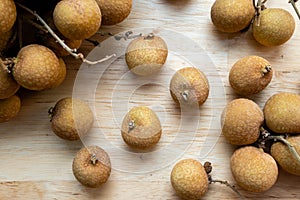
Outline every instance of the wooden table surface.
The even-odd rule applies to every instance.
[[[11,121],[0,125],[0,199],[105,199],[178,199],[169,182],[171,169],[178,160],[185,158],[199,159],[203,163],[209,160],[213,165],[212,176],[216,179],[227,180],[234,184],[229,165],[229,159],[235,147],[228,144],[220,134],[220,113],[228,101],[238,98],[230,88],[228,82],[228,72],[233,63],[243,56],[252,55],[259,55],[269,60],[275,72],[272,82],[263,92],[251,97],[261,108],[270,96],[280,91],[287,91],[299,93],[299,56],[300,32],[298,26],[300,22],[288,1],[268,1],[268,7],[280,7],[288,10],[295,16],[297,28],[292,38],[282,46],[269,48],[261,46],[254,41],[250,31],[245,33],[229,34],[217,32],[210,20],[210,11],[213,1],[205,0],[156,0],[140,1],[134,0],[133,10],[125,21],[113,27],[101,27],[101,31],[117,34],[129,31],[146,34],[150,31],[162,36],[167,41],[170,51],[167,62],[162,71],[155,77],[142,79],[129,73],[124,60],[124,49],[129,41],[119,40],[98,34],[91,39],[103,42],[97,47],[86,41],[79,50],[92,59],[116,52],[118,57],[108,62],[90,67],[71,57],[65,57],[68,70],[65,82],[56,89],[39,92],[21,90],[22,107],[18,116]],[[73,95],[85,99],[92,107],[96,118],[94,126],[89,136],[81,142],[69,142],[61,139],[52,133],[47,111],[60,98]],[[146,105],[156,111],[163,125],[163,136],[156,149],[147,153],[136,153],[127,148],[120,136],[120,124],[124,115],[128,109],[136,105]],[[183,115],[173,102],[168,91],[168,83],[176,69],[192,65],[198,67],[206,73],[211,85],[210,95],[207,101],[199,110],[200,117],[192,118]],[[82,146],[93,144],[101,146],[110,154],[113,168],[110,179],[103,187],[96,189],[89,189],[82,186],[75,180],[71,170],[73,156]],[[240,190],[248,199],[300,199],[300,178],[280,170],[278,181],[269,191],[260,194],[250,193]],[[204,199],[237,199],[237,195],[223,185],[211,184]],[[109,48],[110,44],[117,44],[115,48]]]

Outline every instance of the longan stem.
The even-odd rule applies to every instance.
[[[90,61],[86,59],[82,53],[76,53],[77,50],[76,49],[72,49],[64,43],[64,41],[59,38],[55,33],[41,17],[35,12],[19,3],[16,2],[16,6],[17,5],[31,14],[37,18],[43,25],[47,30],[56,40],[67,52],[75,58],[77,59],[81,59],[84,62],[88,64],[92,65],[103,62],[112,58],[116,56],[117,55],[113,54],[104,58],[100,60],[94,61]]]
[[[96,154],[92,154],[91,157],[91,161],[93,165],[97,165],[96,164],[98,161]]]
[[[129,132],[135,128],[135,124],[134,120],[132,120],[128,123],[129,131]]]
[[[291,3],[299,19],[300,19],[300,14],[298,9],[294,0],[289,0],[289,3]]]
[[[265,74],[269,73],[272,69],[271,65],[267,65],[262,69],[263,73],[264,74]]]
[[[211,179],[210,182],[211,183],[220,183],[225,185],[233,190],[239,197],[239,198],[245,200],[243,199],[247,199],[235,188],[235,186],[230,184],[229,183],[228,181],[216,180]]]
[[[254,25],[259,26],[260,26],[260,16],[261,12],[262,8],[261,10],[263,4],[262,0],[258,0],[257,5],[255,5],[255,7],[257,11],[256,16],[255,16],[257,19],[257,23]]]
[[[220,183],[225,185],[233,190],[240,198],[241,199],[245,199],[245,197],[236,189],[234,185],[229,184],[229,182],[228,181],[216,180],[212,179],[212,176],[210,174],[213,168],[212,169],[212,165],[209,161],[205,162],[203,166],[205,170],[206,174],[207,173],[209,184],[214,183]]]
[[[300,163],[300,157],[294,146],[282,136],[268,136],[267,139],[270,140],[271,140],[271,139],[276,141],[277,140],[282,142],[286,145],[287,145],[292,154],[293,154],[299,163]]]
[[[185,102],[186,101],[187,103],[188,99],[188,91],[184,91],[182,94],[182,96]]]

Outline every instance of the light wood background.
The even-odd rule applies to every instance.
[[[230,171],[229,160],[235,147],[228,144],[220,134],[219,116],[227,102],[237,97],[230,88],[228,82],[228,72],[233,63],[243,56],[252,55],[259,55],[269,60],[275,72],[272,82],[263,92],[250,98],[256,101],[261,108],[270,96],[280,91],[287,91],[299,93],[299,60],[300,55],[299,46],[300,42],[299,21],[288,1],[269,1],[267,6],[285,8],[295,16],[297,27],[295,33],[289,42],[279,47],[267,48],[255,43],[250,32],[234,34],[226,34],[216,31],[210,20],[210,11],[213,1],[205,0],[158,0],[138,1],[134,0],[133,10],[128,18],[119,25],[111,27],[102,27],[101,31],[116,34],[132,30],[151,30],[159,35],[164,35],[166,41],[172,42],[177,39],[171,34],[163,34],[172,32],[185,39],[177,41],[184,47],[187,41],[193,41],[192,49],[200,49],[212,62],[197,60],[197,52],[179,54],[180,49],[171,49],[166,65],[160,73],[152,79],[141,79],[128,72],[124,59],[124,54],[120,55],[106,68],[102,68],[105,64],[97,65],[89,68],[71,57],[65,57],[68,69],[67,77],[64,83],[56,89],[39,92],[21,90],[22,108],[19,114],[14,120],[0,125],[0,199],[133,199],[178,199],[173,190],[169,181],[171,169],[178,160],[185,158],[199,159],[203,163],[208,160],[213,163],[212,178],[234,182]],[[60,139],[52,133],[47,111],[62,97],[78,95],[89,102],[95,113],[96,121],[90,135],[81,142],[68,142]],[[123,116],[128,109],[136,105],[146,105],[155,110],[160,118],[163,126],[163,136],[157,147],[151,153],[136,153],[127,148],[122,141],[119,128]],[[206,74],[210,82],[211,92],[207,102],[199,110],[200,117],[184,116],[173,102],[168,92],[168,83],[175,70],[196,63]],[[109,182],[99,189],[89,189],[80,185],[73,176],[71,166],[74,155],[82,146],[95,144],[104,148],[111,156],[113,170]],[[281,170],[277,183],[267,192],[258,194],[241,191],[248,199],[300,199],[300,179]],[[107,37],[97,34],[91,39],[104,42],[96,48],[90,43],[85,41],[79,51],[87,55],[91,52],[90,58],[101,57],[110,52]],[[224,186],[212,183],[204,199],[237,199],[237,195]],[[123,40],[119,43],[121,48],[129,42]],[[126,49],[113,49],[119,53]],[[97,77],[99,71],[104,74]],[[78,76],[84,72],[87,76]]]

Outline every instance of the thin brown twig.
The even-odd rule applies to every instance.
[[[240,199],[245,200],[246,198],[238,191],[234,185],[231,185],[228,181],[216,180],[212,179],[211,178],[210,183],[218,183],[223,184],[230,188],[238,195]]]
[[[77,59],[81,59],[84,62],[88,64],[92,65],[103,62],[112,58],[116,56],[117,55],[113,54],[102,59],[95,61],[90,61],[86,59],[82,53],[76,53],[77,49],[72,49],[64,43],[64,41],[60,39],[57,35],[42,18],[35,12],[30,9],[19,3],[17,3],[15,4],[28,12],[37,18],[43,25],[47,30],[55,39],[67,52],[75,58]]]
[[[290,2],[293,7],[299,19],[300,19],[300,14],[298,8],[297,8],[295,0],[289,0],[289,4]]]
[[[245,198],[235,187],[234,185],[229,184],[229,182],[228,181],[216,180],[212,179],[212,177],[210,173],[211,173],[213,168],[212,169],[212,164],[209,162],[205,162],[203,166],[205,170],[206,174],[207,173],[209,184],[214,183],[220,183],[225,185],[230,188],[238,195],[240,199],[244,200]]]

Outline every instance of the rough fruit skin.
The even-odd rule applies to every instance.
[[[54,23],[58,30],[67,38],[75,40],[82,40],[90,37],[96,33],[100,27],[101,23],[101,12],[95,0],[61,0],[56,6],[53,12],[53,17]]]
[[[263,150],[255,147],[250,146],[246,146],[236,150],[233,154],[230,161],[230,165],[232,174],[238,185],[244,189],[251,192],[262,192],[266,191],[272,187],[276,183],[278,175],[278,168],[276,162],[273,157],[268,154],[263,152]]]
[[[119,23],[126,19],[129,15],[131,11],[132,7],[132,0],[96,0],[97,3],[101,11],[102,17],[102,24],[105,25],[114,25]]]
[[[240,31],[246,28],[250,23],[255,14],[255,9],[253,5],[253,1],[251,0],[216,0],[213,5],[211,9],[211,19],[213,23],[218,30],[222,32],[231,33]]]
[[[88,132],[92,127],[94,121],[94,117],[92,112],[88,105],[84,102],[82,100],[69,97],[67,97],[58,101],[53,108],[51,121],[52,123],[52,129],[54,133],[58,136],[63,139],[72,141],[77,140],[86,136]]]
[[[65,73],[60,66],[59,61],[55,54],[48,48],[44,46],[36,44],[32,44],[22,48],[19,52],[17,56],[16,64],[13,68],[13,75],[15,79],[21,86],[30,90],[34,90],[38,91],[52,88],[57,86],[57,84],[60,79],[61,73]]]
[[[150,75],[155,73],[159,71],[165,63],[168,55],[168,50],[167,45],[161,37],[157,36],[142,36],[131,41],[126,50],[125,58],[128,68],[135,74],[143,76]]]
[[[209,84],[208,80],[203,72],[196,68],[192,67],[184,67],[186,68],[179,69],[173,76],[170,83],[170,92],[172,97],[175,102],[181,106],[192,106],[196,105],[200,106],[201,105],[207,100],[209,93]],[[184,92],[188,92],[188,96],[187,101],[183,98],[183,94]]]
[[[171,174],[171,183],[178,196],[186,200],[198,200],[202,198],[204,196],[208,189],[208,177],[206,172],[204,168],[199,161],[192,159],[186,159],[178,162],[173,168]]]
[[[280,142],[275,142],[271,147],[271,154],[273,157],[282,168],[286,171],[290,173],[295,175],[300,176],[300,164],[299,162],[291,152],[286,145]],[[290,136],[292,137],[288,137],[287,140],[291,145],[293,145],[299,155],[300,153],[300,136]]]
[[[110,175],[111,171],[111,164],[109,156],[103,149],[97,146],[87,146],[89,147],[84,147],[78,151],[73,161],[72,167],[73,173],[76,179],[83,185],[87,187],[96,188],[106,183]],[[94,165],[91,159],[93,153],[98,161]]]
[[[251,100],[243,98],[239,98],[231,101],[227,104],[222,113],[221,118],[222,133],[228,142],[234,145],[245,145],[254,143],[259,138],[260,132],[260,128],[264,120],[263,112],[256,103]]]
[[[21,102],[19,97],[15,95],[12,96],[6,99],[1,99],[0,102],[0,123],[6,122],[11,120],[13,118],[19,113],[21,105]]]
[[[17,14],[16,8],[15,4],[13,0],[1,0],[0,3],[0,34],[3,33],[8,32],[13,26],[16,20]]]
[[[294,93],[281,92],[271,96],[267,101],[263,109],[264,113],[265,119],[266,124],[269,129],[276,133],[283,134],[291,134],[300,133],[300,96]]]
[[[260,15],[260,23],[258,27],[257,17],[255,19],[252,27],[253,31],[253,35],[256,41],[265,46],[277,46],[282,44],[288,41],[292,36],[294,32],[295,28],[295,21],[292,15],[287,11],[283,9],[279,8],[270,8],[263,10]]]
[[[0,99],[5,99],[10,97],[15,94],[18,90],[20,86],[19,85],[8,72],[5,65],[3,63],[1,59],[0,60]]]
[[[147,149],[152,147],[159,142],[162,133],[162,129],[160,121],[158,117],[154,112],[154,111],[147,107],[143,106],[138,106],[132,108],[126,115],[123,120],[121,132],[124,142],[129,146],[136,149]],[[130,129],[130,125],[129,127],[130,122],[134,122],[135,127]]]
[[[229,74],[229,81],[231,86],[236,93],[246,96],[256,94],[260,92],[265,89],[272,79],[273,71],[271,68],[270,71],[265,71],[267,67],[271,66],[269,62],[265,59],[261,57],[257,56],[246,56],[246,57],[239,59],[232,67]]]

